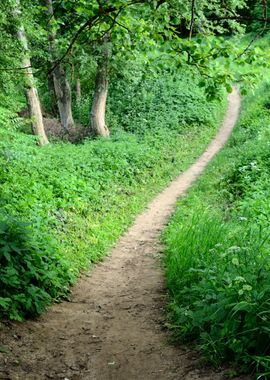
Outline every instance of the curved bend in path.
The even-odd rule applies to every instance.
[[[240,97],[235,89],[229,96],[229,106],[222,126],[216,137],[197,161],[151,202],[147,210],[138,216],[134,224],[113,249],[112,255],[93,269],[90,277],[83,278],[74,289],[71,302],[55,305],[43,316],[36,321],[29,321],[21,325],[13,324],[1,329],[0,346],[10,347],[11,354],[0,354],[0,379],[23,380],[63,379],[76,380],[134,380],[199,379],[216,380],[222,378],[222,374],[198,369],[196,357],[168,344],[166,334],[161,325],[162,311],[165,299],[163,276],[158,257],[161,248],[159,244],[159,235],[173,211],[178,197],[185,192],[227,140],[237,119],[240,106]]]

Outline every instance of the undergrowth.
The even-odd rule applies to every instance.
[[[176,338],[188,342],[195,342],[197,346],[212,363],[218,366],[225,361],[233,363],[238,371],[252,373],[259,379],[270,379],[270,257],[269,253],[270,245],[269,225],[270,221],[270,154],[269,148],[270,126],[269,97],[270,85],[264,85],[253,95],[248,96],[244,101],[241,118],[227,146],[213,161],[207,171],[185,198],[179,202],[178,208],[164,234],[166,249],[165,259],[167,284],[171,299],[169,308],[170,318],[170,325]]]
[[[0,316],[19,320],[40,314],[51,301],[67,296],[69,285],[75,281],[81,270],[89,267],[90,263],[100,260],[132,221],[135,215],[146,205],[147,201],[180,171],[185,169],[203,150],[210,139],[214,134],[223,114],[225,102],[207,102],[203,92],[189,73],[181,74],[168,81],[167,74],[140,84],[139,92],[133,89],[132,83],[113,84],[109,118],[113,133],[110,139],[86,140],[83,144],[73,145],[69,143],[57,142],[41,148],[36,146],[34,137],[22,133],[18,126],[21,121],[6,117],[4,123],[0,113],[0,213],[1,217],[0,232]],[[122,94],[127,91],[128,85],[134,96],[125,98]],[[117,90],[121,95],[115,97]],[[182,111],[186,104],[186,113]]]

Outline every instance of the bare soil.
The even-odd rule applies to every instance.
[[[81,142],[90,135],[88,127],[77,123],[76,126],[68,131],[64,131],[59,120],[51,115],[43,115],[43,121],[46,134],[49,140],[54,139],[65,141],[69,141],[76,144]],[[29,120],[30,116],[27,108],[24,108],[17,114],[21,117]],[[29,124],[27,131],[23,131],[32,134],[32,131]]]
[[[82,125],[78,124],[72,129],[69,129],[69,131],[64,131],[59,120],[55,118],[53,118],[43,117],[43,121],[45,129],[46,134],[49,139],[55,138],[61,140],[65,141],[69,141],[73,143],[79,143],[83,141],[86,137],[89,137],[89,131],[87,127]]]
[[[167,300],[160,258],[161,248],[158,236],[174,210],[177,199],[185,192],[202,172],[210,160],[222,147],[227,140],[238,116],[240,105],[240,96],[235,89],[229,96],[229,107],[222,126],[216,137],[198,160],[150,203],[146,211],[137,218],[134,224],[120,240],[107,259],[99,264],[74,287],[71,301],[55,305],[44,315],[36,320],[23,323],[2,323],[0,333],[0,346],[7,348],[9,352],[0,354],[0,379],[23,380],[61,379],[78,380],[151,380],[180,379],[193,380],[197,379],[214,380],[224,379],[226,369],[215,371],[204,366],[199,356],[195,353],[169,344],[167,331],[164,327],[164,309]]]

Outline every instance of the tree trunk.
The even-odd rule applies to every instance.
[[[72,98],[71,97],[71,91],[69,83],[67,79],[65,69],[60,65],[55,68],[53,72],[54,86],[57,99],[58,108],[61,122],[63,129],[68,132],[74,128],[74,121],[72,113],[71,102]]]
[[[57,117],[59,113],[58,114],[58,109],[57,100],[55,92],[53,76],[54,75],[50,74],[48,76],[48,85],[49,95],[51,99],[50,102],[50,113],[55,117]]]
[[[45,131],[43,121],[41,106],[37,90],[35,86],[35,82],[31,66],[31,62],[28,53],[29,55],[28,45],[24,27],[23,25],[20,25],[17,31],[17,36],[20,43],[24,50],[24,56],[22,62],[22,67],[24,67],[26,94],[27,101],[30,115],[31,119],[32,129],[34,135],[38,136],[38,141],[40,145],[44,145],[48,144],[48,140]],[[20,5],[20,0],[16,0],[16,7],[13,12],[16,19],[19,19],[21,14]]]
[[[76,97],[77,103],[80,103],[81,99],[81,85],[80,78],[77,78],[76,83]]]
[[[72,113],[72,109],[71,104],[72,104],[71,89],[67,77],[66,72],[62,64],[60,62],[53,71],[53,77],[55,93],[56,95],[59,113],[62,127],[67,132],[74,128],[74,121]],[[52,4],[52,0],[45,0],[47,11],[50,21],[48,24],[48,31],[49,47],[51,58],[52,65],[57,59],[56,38],[56,34],[54,28],[52,24],[54,21],[54,13]]]
[[[103,39],[100,56],[99,56],[97,64],[98,64],[96,75],[94,94],[93,98],[93,102],[90,115],[90,133],[95,136],[99,136],[108,137],[110,133],[106,125],[105,118],[106,108],[106,104],[108,92],[108,74],[109,54],[110,54],[108,45],[109,41],[109,37],[107,34]]]

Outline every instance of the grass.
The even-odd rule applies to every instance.
[[[270,218],[270,178],[269,173],[270,161],[269,144],[270,128],[269,95],[270,85],[264,84],[256,91],[255,95],[250,95],[244,100],[242,112],[239,122],[228,144],[209,166],[205,173],[184,199],[179,202],[178,207],[163,236],[166,247],[165,261],[167,284],[171,299],[169,310],[170,325],[177,340],[194,343],[214,365],[218,366],[225,361],[231,363],[240,372],[252,373],[256,378],[265,379],[270,377],[270,279],[269,275],[270,263],[269,251],[270,247],[269,222]]]
[[[225,102],[208,102],[202,90],[190,73],[163,74],[158,79],[150,78],[136,87],[132,82],[128,87],[130,95],[126,100],[122,94],[127,92],[127,84],[124,80],[112,86],[108,121],[113,131],[111,139],[87,140],[79,145],[57,142],[41,148],[36,146],[34,138],[19,131],[17,119],[6,118],[0,129],[0,213],[1,217],[0,236],[0,316],[19,320],[39,314],[53,301],[68,295],[68,288],[77,278],[81,271],[104,257],[112,246],[150,199],[181,171],[187,168],[203,150],[214,134],[224,112]],[[82,118],[85,105],[82,101]]]

